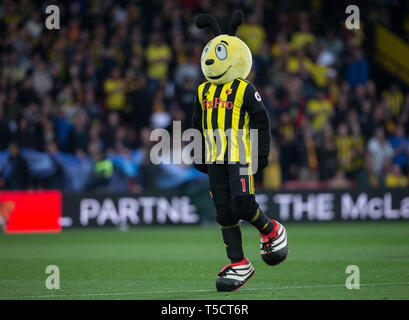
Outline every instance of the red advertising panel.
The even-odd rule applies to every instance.
[[[19,191],[17,192],[0,192],[0,221],[4,226],[5,233],[26,233],[49,232],[61,232],[61,227],[60,221],[62,214],[62,196],[60,191],[41,191],[29,192]]]

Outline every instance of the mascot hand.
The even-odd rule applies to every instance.
[[[207,166],[206,164],[200,164],[194,163],[194,167],[199,171],[205,174],[207,174],[208,173]]]
[[[264,168],[268,166],[268,158],[266,157],[259,157],[258,160],[258,171],[262,171]]]

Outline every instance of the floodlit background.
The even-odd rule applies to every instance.
[[[409,299],[409,293],[409,157],[409,2],[404,0],[336,1],[312,0],[230,0],[177,0],[123,1],[101,0],[49,1],[3,0],[0,4],[0,224],[6,234],[0,234],[0,299]],[[272,269],[263,264],[259,256],[259,234],[243,222],[244,251],[256,269],[256,276],[235,295],[215,294],[214,282],[221,267],[228,263],[208,189],[207,176],[186,165],[153,165],[148,157],[151,149],[150,134],[156,128],[172,129],[172,121],[181,121],[184,130],[190,128],[193,103],[197,87],[204,79],[200,67],[202,48],[214,35],[195,27],[194,20],[199,13],[212,13],[225,27],[236,8],[244,11],[245,21],[236,34],[247,43],[253,54],[253,68],[248,78],[257,88],[270,115],[272,140],[269,166],[255,177],[257,199],[262,210],[285,225],[288,230],[290,253],[286,263]],[[361,272],[361,286],[358,291],[345,288],[346,268],[355,264]],[[46,268],[54,264],[60,269],[61,285],[59,291],[45,288]],[[45,25],[47,5],[57,5],[60,12],[60,30],[48,30]],[[359,29],[346,29],[346,7],[351,4],[359,7]],[[147,226],[173,224],[178,226]]]

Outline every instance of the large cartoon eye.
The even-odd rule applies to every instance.
[[[216,55],[220,60],[222,60],[226,59],[227,55],[227,50],[224,44],[218,44],[215,49]]]
[[[210,45],[209,47],[209,45],[205,47],[202,53],[201,60],[203,61],[209,50]]]

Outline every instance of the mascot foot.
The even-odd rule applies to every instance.
[[[235,291],[239,289],[246,284],[249,279],[254,275],[254,269],[252,265],[245,256],[240,262],[232,264],[227,265],[221,269],[218,275],[218,279],[216,281],[216,285],[217,291],[222,292],[230,292]]]
[[[285,228],[281,224],[274,220],[271,220],[274,225],[274,229],[270,234],[266,235],[260,234],[261,238],[260,245],[260,251],[262,259],[265,263],[272,266],[277,265],[283,262],[287,258],[288,254],[288,245],[287,234]]]

